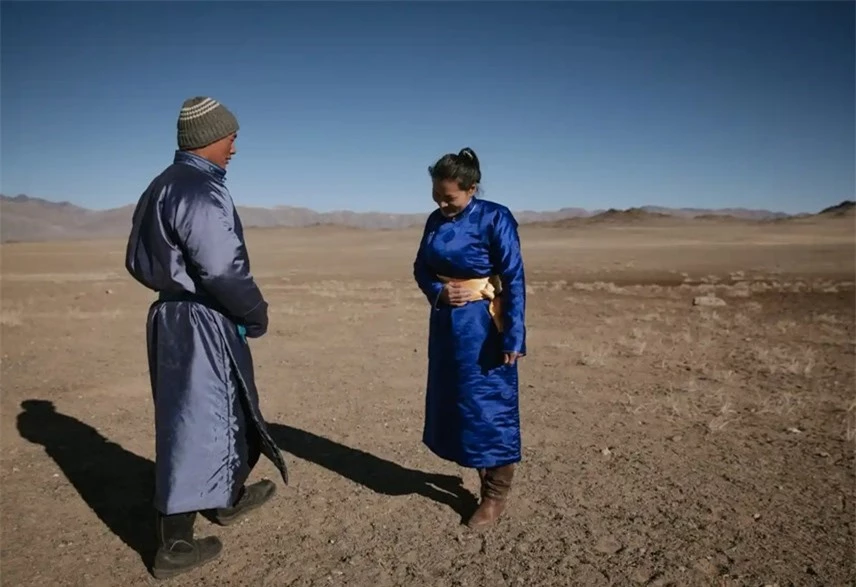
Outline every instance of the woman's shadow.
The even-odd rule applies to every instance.
[[[478,505],[474,495],[463,486],[461,477],[428,473],[403,467],[395,463],[360,450],[343,445],[318,435],[282,424],[270,423],[268,427],[272,437],[283,451],[327,469],[380,494],[394,496],[417,494],[449,507],[461,516],[462,521],[470,516]]]
[[[144,564],[150,569],[156,549],[154,511],[151,506],[154,483],[154,463],[129,451],[104,437],[94,428],[73,417],[57,412],[52,402],[43,400],[25,400],[21,405],[23,411],[17,416],[17,427],[21,436],[30,442],[44,446],[46,454],[53,459],[89,507],[113,533],[139,554]]]

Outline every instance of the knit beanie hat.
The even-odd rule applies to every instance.
[[[217,101],[209,97],[193,97],[184,101],[181,108],[177,124],[178,136],[178,146],[180,150],[187,150],[200,148],[215,142],[237,131],[239,127],[236,117],[224,106]]]

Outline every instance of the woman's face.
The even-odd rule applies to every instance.
[[[467,190],[460,189],[456,179],[446,179],[444,180],[432,180],[433,190],[432,197],[439,207],[443,215],[447,217],[452,217],[456,215],[467,206],[476,190],[476,185]]]

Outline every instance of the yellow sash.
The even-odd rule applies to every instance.
[[[471,295],[468,301],[478,301],[484,299],[491,301],[488,306],[489,313],[494,322],[499,332],[503,332],[502,304],[499,295],[502,291],[502,286],[500,277],[496,275],[484,278],[464,279],[457,279],[444,276],[438,275],[438,279],[444,283],[456,283],[464,286],[464,288],[470,291]]]

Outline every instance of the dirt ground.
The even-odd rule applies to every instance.
[[[433,457],[420,443],[426,370],[427,304],[410,276],[419,231],[374,232],[329,228],[249,231],[249,245],[254,271],[271,305],[270,334],[252,343],[263,409],[290,467],[292,485],[280,488],[272,503],[233,528],[197,522],[197,535],[219,534],[225,545],[221,559],[168,584],[280,586],[723,585],[850,586],[854,578],[854,448],[856,425],[854,390],[854,227],[853,218],[817,224],[552,227],[521,230],[528,276],[529,356],[521,362],[521,401],[524,454],[505,519],[491,531],[476,535],[461,525],[461,515],[473,507],[476,474]],[[145,567],[154,547],[152,512],[153,416],[145,357],[144,319],[152,296],[123,273],[124,242],[10,244],[2,247],[2,538],[0,575],[7,586],[128,586],[156,584]],[[275,468],[264,459],[251,478],[276,478]],[[714,294],[726,305],[693,306],[694,297]]]

